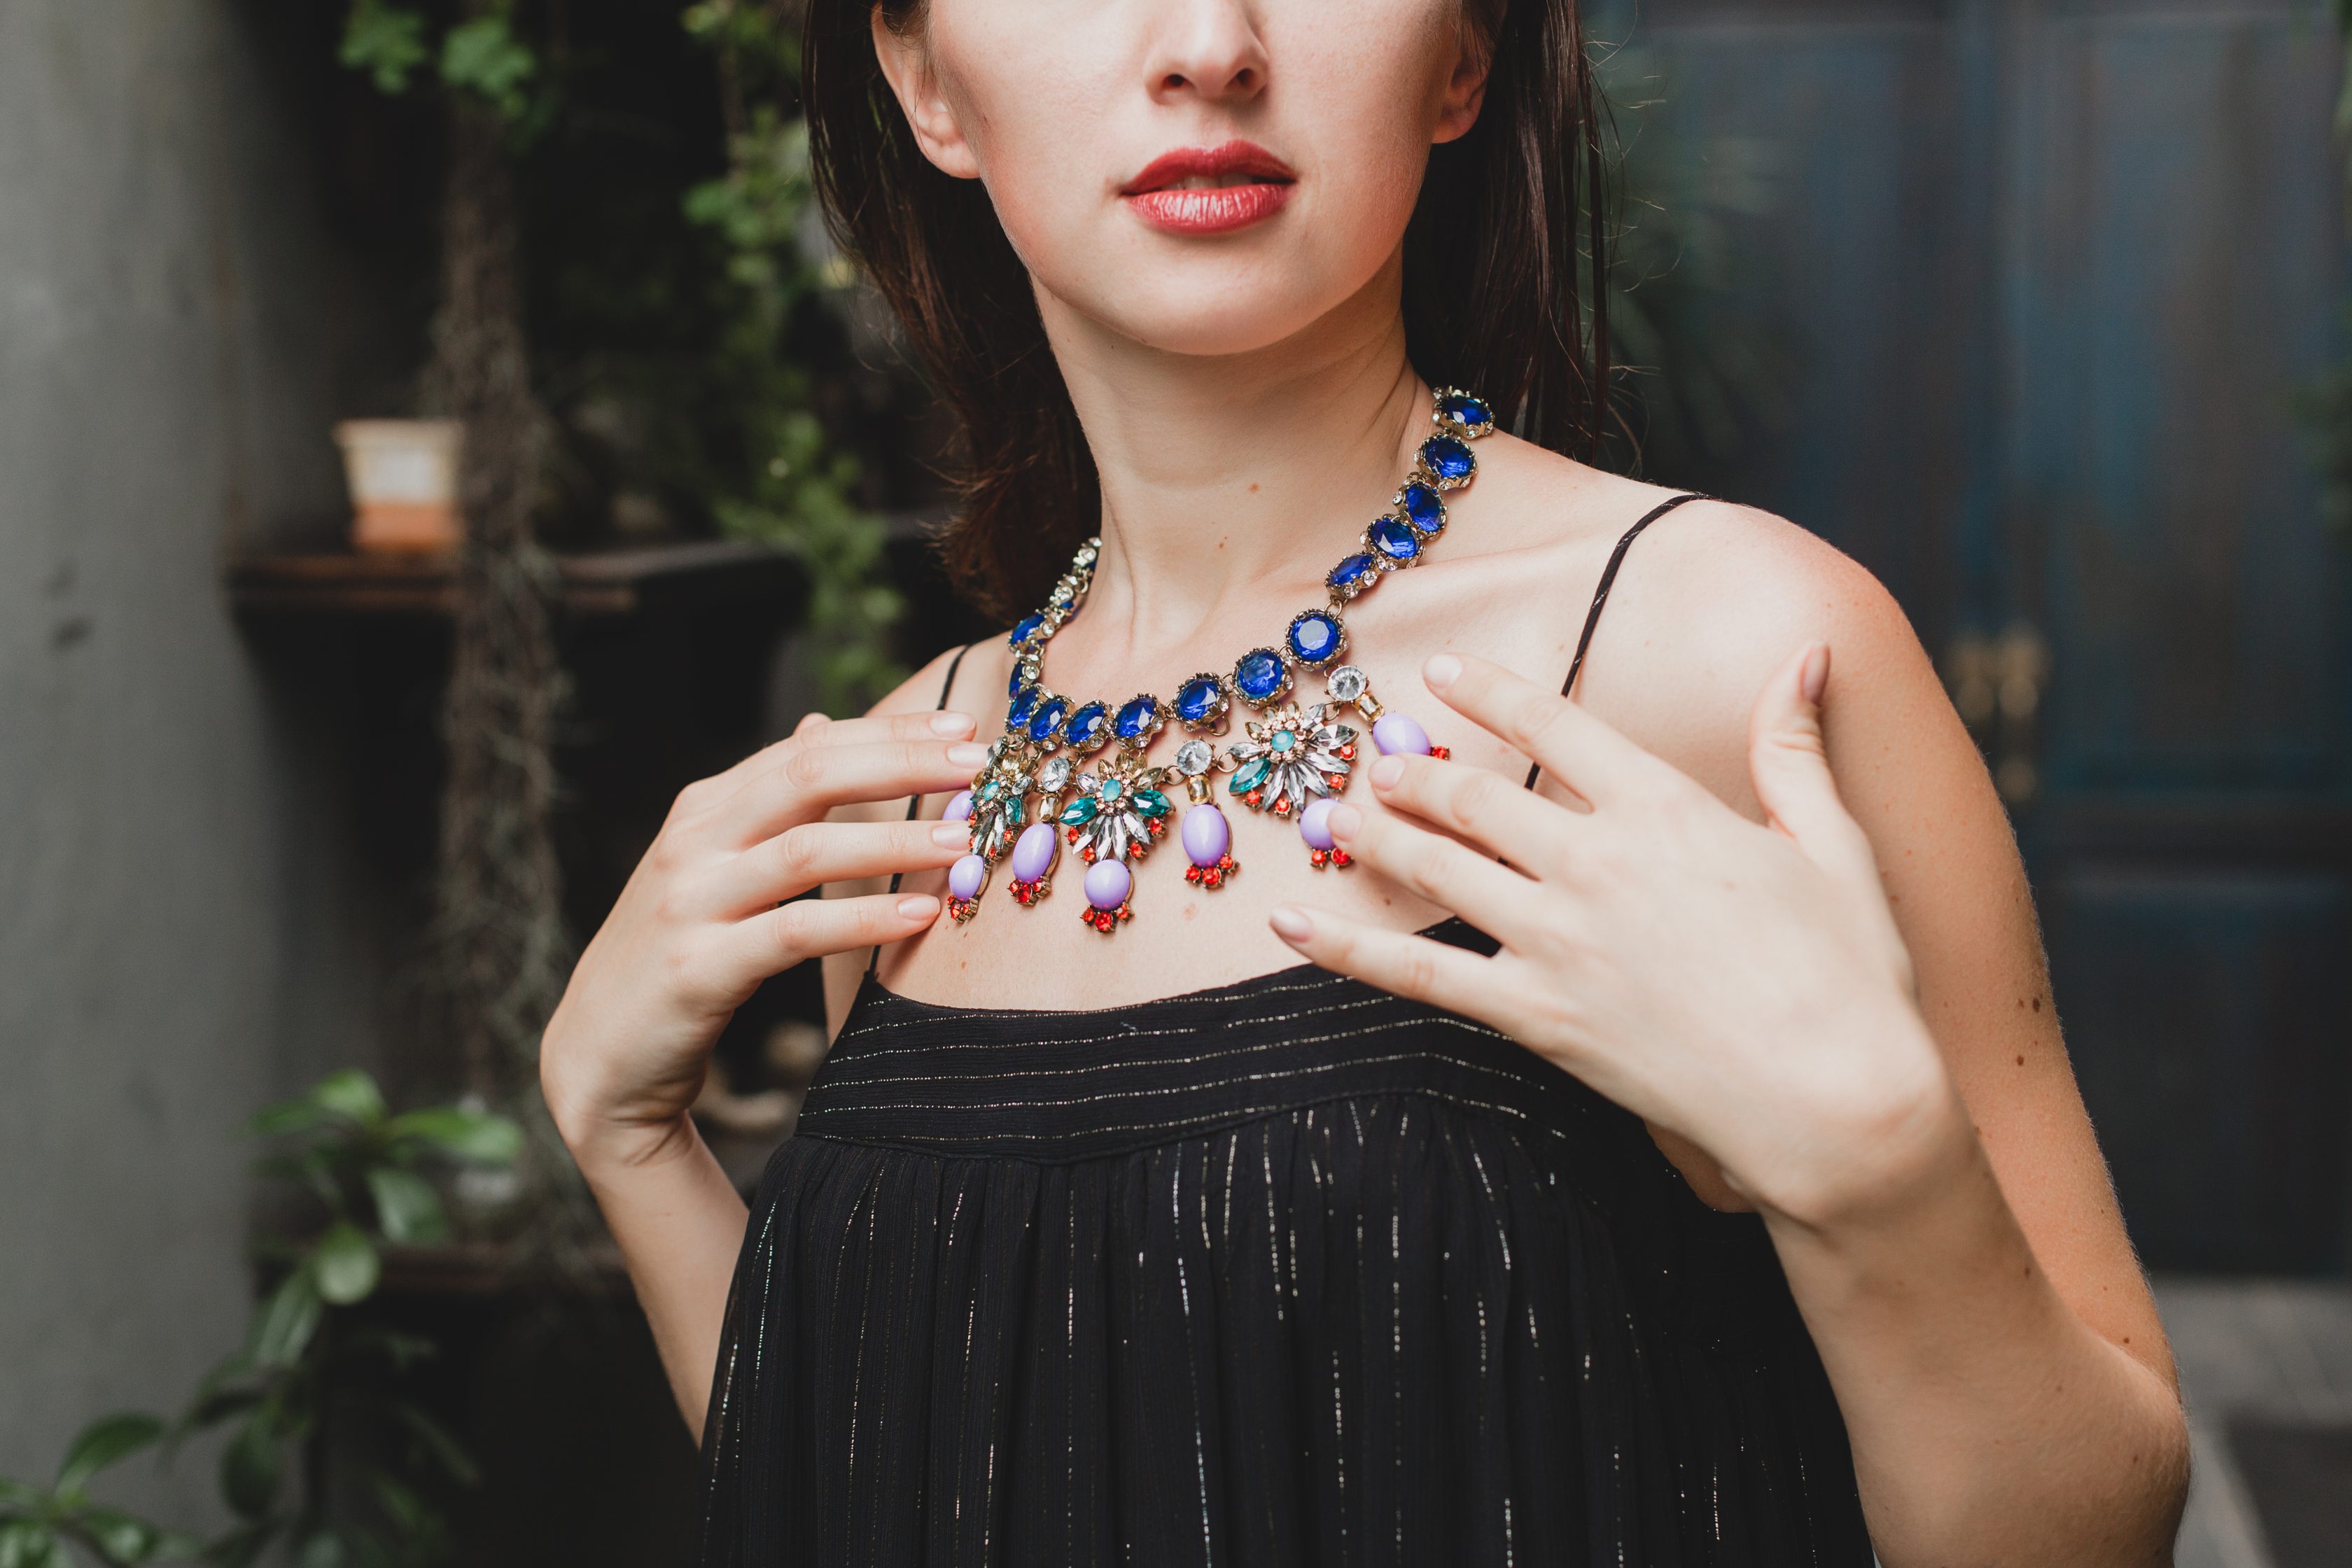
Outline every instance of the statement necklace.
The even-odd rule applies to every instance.
[[[1377,751],[1445,756],[1412,717],[1382,708],[1360,668],[1339,662],[1348,642],[1341,610],[1391,573],[1416,565],[1447,526],[1444,493],[1470,484],[1477,464],[1468,442],[1494,429],[1492,407],[1475,394],[1446,387],[1433,393],[1435,434],[1423,441],[1391,506],[1325,578],[1328,604],[1293,616],[1281,644],[1244,652],[1225,674],[1200,673],[1180,685],[1171,704],[1144,693],[1118,705],[1060,696],[1044,683],[1045,646],[1082,608],[1099,556],[1100,539],[1087,540],[1041,609],[1018,622],[1008,639],[1016,655],[1003,732],[992,742],[982,772],[950,802],[945,819],[970,823],[971,850],[950,868],[948,910],[961,923],[974,917],[995,865],[1010,853],[1011,897],[1024,908],[1046,899],[1065,842],[1085,866],[1083,921],[1106,935],[1131,918],[1132,869],[1169,829],[1171,783],[1181,778],[1189,801],[1177,833],[1189,861],[1186,881],[1214,890],[1238,872],[1228,820],[1212,797],[1212,778],[1226,775],[1228,795],[1255,812],[1295,820],[1316,869],[1347,868],[1350,858],[1334,842],[1327,818],[1353,773],[1359,731],[1339,719],[1350,710],[1369,723]],[[1168,766],[1150,765],[1145,755],[1171,719],[1188,733]],[[1326,700],[1301,708],[1293,692],[1299,671],[1320,675]],[[1243,719],[1244,737],[1218,748],[1237,702],[1257,716]]]

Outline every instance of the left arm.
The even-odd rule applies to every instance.
[[[1844,679],[1830,696],[1826,645],[1790,660],[1766,683],[1743,749],[1759,823],[1601,721],[1490,664],[1440,656],[1429,682],[1450,705],[1536,759],[1591,807],[1583,812],[1528,795],[1485,770],[1422,759],[1385,759],[1371,771],[1379,807],[1335,812],[1333,826],[1366,864],[1489,931],[1504,944],[1492,960],[1317,912],[1278,911],[1277,927],[1309,959],[1495,1024],[1718,1166],[1728,1186],[1761,1210],[1842,1405],[1874,1539],[1885,1563],[2166,1563],[2185,1486],[2187,1441],[2166,1349],[2059,1042],[2025,884],[2000,805],[1898,613],[1868,605],[1834,625]]]

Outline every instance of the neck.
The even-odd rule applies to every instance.
[[[1400,262],[1394,258],[1364,289],[1291,340],[1233,356],[1184,355],[1151,349],[1082,318],[1041,292],[1041,310],[1101,479],[1103,552],[1087,618],[1139,656],[1192,643],[1229,608],[1270,587],[1305,603],[1319,598],[1320,579],[1388,502],[1423,430],[1425,392],[1407,361],[1400,300]]]

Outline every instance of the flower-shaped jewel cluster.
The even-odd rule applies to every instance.
[[[1171,804],[1160,787],[1161,770],[1145,765],[1138,755],[1122,751],[1094,773],[1079,775],[1075,782],[1076,796],[1058,815],[1066,837],[1085,861],[1139,859],[1166,828]]]
[[[1318,704],[1304,710],[1291,702],[1263,718],[1245,722],[1247,738],[1227,747],[1227,755],[1238,764],[1228,784],[1229,792],[1253,807],[1287,816],[1303,810],[1311,801],[1344,788],[1356,754],[1354,729],[1332,720],[1328,704]]]

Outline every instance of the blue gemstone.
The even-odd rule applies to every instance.
[[[1405,516],[1416,529],[1426,534],[1435,534],[1444,528],[1446,521],[1444,501],[1439,492],[1431,486],[1416,481],[1405,485],[1400,494],[1401,507]]]
[[[1150,733],[1158,708],[1156,700],[1150,697],[1139,697],[1121,706],[1114,720],[1114,732],[1122,741],[1140,740]]]
[[[1419,456],[1423,466],[1441,479],[1455,481],[1467,480],[1475,472],[1475,459],[1469,447],[1459,438],[1448,436],[1433,437],[1422,445]]]
[[[1028,736],[1034,742],[1042,743],[1055,737],[1060,731],[1070,710],[1070,705],[1066,700],[1055,698],[1037,708],[1027,726]]]
[[[1359,552],[1343,559],[1328,575],[1326,580],[1328,588],[1345,594],[1351,594],[1370,585],[1379,576],[1379,564],[1372,555]]]
[[[1026,671],[1023,664],[1016,660],[1008,683],[1008,697],[1017,697],[1028,681]]]
[[[1023,730],[1027,726],[1038,705],[1044,689],[1034,685],[1024,689],[1012,702],[1007,715],[1007,729],[1016,731]]]
[[[1482,399],[1465,394],[1454,394],[1442,399],[1439,405],[1441,416],[1475,434],[1484,433],[1494,423],[1491,410]]]
[[[1234,686],[1244,699],[1255,704],[1270,702],[1280,695],[1288,684],[1288,670],[1278,654],[1272,649],[1261,648],[1245,654],[1237,661],[1234,670]]]
[[[1374,522],[1368,531],[1367,537],[1376,551],[1391,561],[1401,563],[1411,563],[1422,553],[1423,546],[1420,537],[1403,522],[1394,518],[1384,517]]]
[[[1010,646],[1018,648],[1029,641],[1045,626],[1046,618],[1043,613],[1029,615],[1015,625],[1008,640]]]
[[[1108,723],[1108,711],[1106,704],[1096,701],[1087,703],[1070,716],[1066,734],[1067,742],[1073,747],[1085,749],[1099,743],[1104,738]]]
[[[1204,723],[1216,714],[1223,690],[1214,679],[1203,677],[1187,682],[1179,691],[1174,702],[1174,709],[1180,720],[1189,724]]]
[[[1310,613],[1296,620],[1288,631],[1288,644],[1291,653],[1299,662],[1310,666],[1319,665],[1337,654],[1340,645],[1340,628],[1336,619],[1327,614]]]

